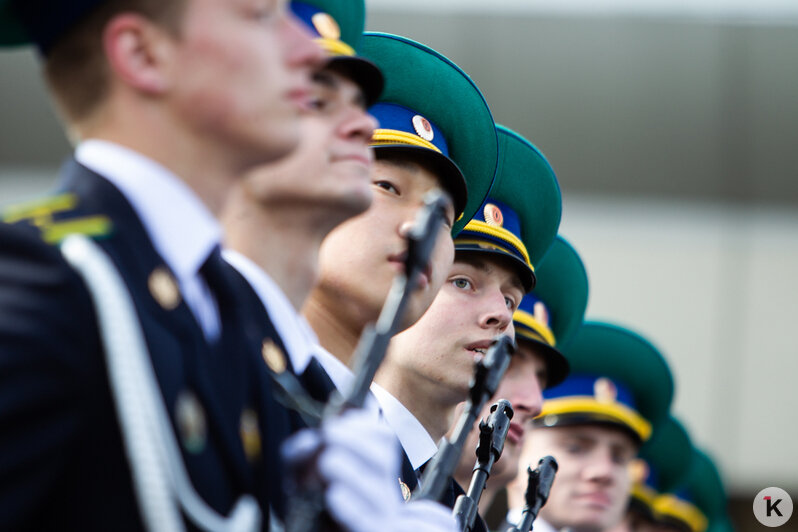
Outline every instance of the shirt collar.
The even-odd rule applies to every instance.
[[[330,378],[338,391],[343,394],[348,393],[353,385],[354,379],[354,374],[351,369],[318,343],[313,346],[313,355],[318,361]],[[380,406],[373,393],[368,393],[365,398],[363,406],[364,410],[371,412],[375,415],[375,419],[382,419],[382,412]]]
[[[438,449],[437,445],[423,426],[403,404],[385,389],[374,382],[370,388],[381,408],[385,420],[394,431],[414,469],[416,470],[434,456]]]
[[[182,281],[198,273],[200,267],[214,247],[220,243],[222,231],[218,222],[192,189],[174,174],[158,163],[128,148],[106,141],[92,139],[79,143],[74,156],[79,163],[104,177],[119,189],[137,213],[156,250],[176,275]]]
[[[286,295],[267,273],[247,257],[233,250],[226,249],[222,252],[224,259],[240,272],[249,283],[260,299],[285,347],[295,372],[299,374],[305,371],[311,359],[312,346],[319,342],[303,317],[298,314]]]
[[[558,532],[558,530],[545,520],[538,516],[534,522],[533,529],[537,532]],[[510,509],[507,514],[506,521],[515,527],[521,519],[522,509]]]

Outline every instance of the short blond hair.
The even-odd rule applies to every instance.
[[[57,105],[68,122],[77,122],[87,118],[106,97],[109,86],[109,74],[108,65],[103,49],[102,37],[104,29],[112,18],[124,12],[134,12],[152,20],[174,34],[178,34],[183,11],[186,0],[107,0],[59,38],[46,55],[44,69],[46,79]]]

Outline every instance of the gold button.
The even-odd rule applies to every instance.
[[[261,437],[259,431],[257,413],[251,409],[245,409],[242,413],[240,421],[240,436],[245,454],[250,462],[255,462],[259,460],[261,456]]]
[[[182,444],[187,451],[194,454],[201,453],[205,446],[207,439],[207,424],[204,410],[199,400],[195,394],[189,391],[182,391],[178,396],[175,405],[175,418]]]
[[[177,282],[171,273],[164,267],[157,267],[150,275],[148,279],[148,287],[153,298],[166,310],[173,310],[181,303],[181,296]]]
[[[272,339],[267,338],[263,341],[262,350],[262,356],[266,364],[274,373],[279,374],[284,372],[287,367],[286,357],[282,350],[276,345]]]

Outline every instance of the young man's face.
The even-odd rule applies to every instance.
[[[512,315],[525,293],[516,272],[493,259],[477,254],[464,254],[457,258],[448,273],[447,279],[428,310],[415,325],[392,339],[388,363],[420,382],[433,383],[439,391],[450,394],[454,402],[465,400],[473,373],[475,361],[485,353],[495,336],[505,333],[513,336]]]
[[[433,190],[440,190],[438,178],[424,167],[414,163],[398,163],[377,159],[371,180],[374,199],[369,209],[364,213],[343,223],[330,233],[322,244],[319,259],[319,279],[314,297],[322,298],[325,306],[338,309],[338,314],[354,324],[366,323],[376,320],[396,274],[403,270],[407,247],[406,236],[412,227],[428,193]],[[451,267],[454,251],[453,242],[450,234],[454,213],[450,202],[447,208],[446,221],[440,228],[430,264],[410,302],[406,313],[405,326],[414,323],[429,306]]]
[[[517,473],[525,434],[531,427],[530,423],[541,411],[543,399],[542,392],[546,385],[546,368],[545,359],[535,352],[534,344],[518,339],[518,348],[512,359],[495,395],[484,407],[479,419],[486,420],[490,413],[490,408],[498,399],[505,399],[511,402],[514,413],[500,460],[494,463],[490,477],[490,488],[500,489],[514,479]],[[475,459],[472,450],[476,449],[479,441],[479,428],[475,425],[468,438],[463,455],[458,466],[458,478],[470,478]]]
[[[512,405],[514,413],[501,458],[495,465],[491,477],[491,482],[505,484],[511,481],[516,475],[526,433],[531,429],[531,421],[540,414],[543,402],[542,390],[546,387],[546,365],[544,357],[535,351],[535,344],[518,338],[518,347],[493,399],[507,399]]]
[[[178,36],[174,37],[171,46],[161,52],[170,54],[169,73],[171,108],[186,123],[193,134],[213,139],[247,165],[268,162],[285,155],[297,146],[300,134],[298,118],[300,110],[306,107],[311,88],[310,81],[311,72],[321,66],[324,56],[299,21],[287,12],[285,0],[187,0]]]
[[[372,200],[371,173],[374,156],[369,144],[377,121],[366,111],[365,98],[359,86],[350,79],[326,68],[314,75],[311,109],[303,113],[300,119],[301,137],[299,145],[289,156],[277,162],[254,170],[243,183],[248,195],[256,201],[266,201],[283,205],[310,205],[324,213],[334,209],[349,217],[360,213],[367,209]]]
[[[578,531],[598,532],[617,525],[623,518],[628,503],[631,481],[628,469],[629,464],[636,455],[639,446],[623,429],[600,425],[575,425],[534,428],[525,442],[518,476],[513,489],[525,489],[527,464],[534,468],[542,456],[551,455],[557,460],[559,467],[547,502],[539,515],[556,528],[568,527]]]

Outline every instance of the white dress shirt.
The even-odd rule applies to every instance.
[[[113,184],[133,207],[156,250],[174,274],[184,299],[196,318],[208,340],[217,340],[220,334],[220,321],[218,307],[199,270],[215,246],[219,245],[222,233],[219,223],[192,189],[173,173],[158,163],[128,148],[106,141],[90,139],[80,143],[75,152],[75,158],[79,163],[102,176]]]
[[[400,442],[413,468],[417,470],[430,459],[434,456],[438,449],[437,444],[419,421],[402,403],[386,390],[374,382],[370,388],[379,403],[385,421],[393,430]]]
[[[533,528],[534,532],[560,532],[556,528],[539,516],[538,515],[533,524]],[[506,521],[515,527],[519,523],[522,513],[522,509],[512,509],[507,512]]]
[[[226,249],[222,252],[224,259],[240,272],[249,283],[265,307],[275,329],[282,341],[295,372],[300,375],[307,367],[313,355],[313,350],[318,343],[318,339],[304,318],[297,312],[284,292],[264,270],[247,257],[233,250]]]

